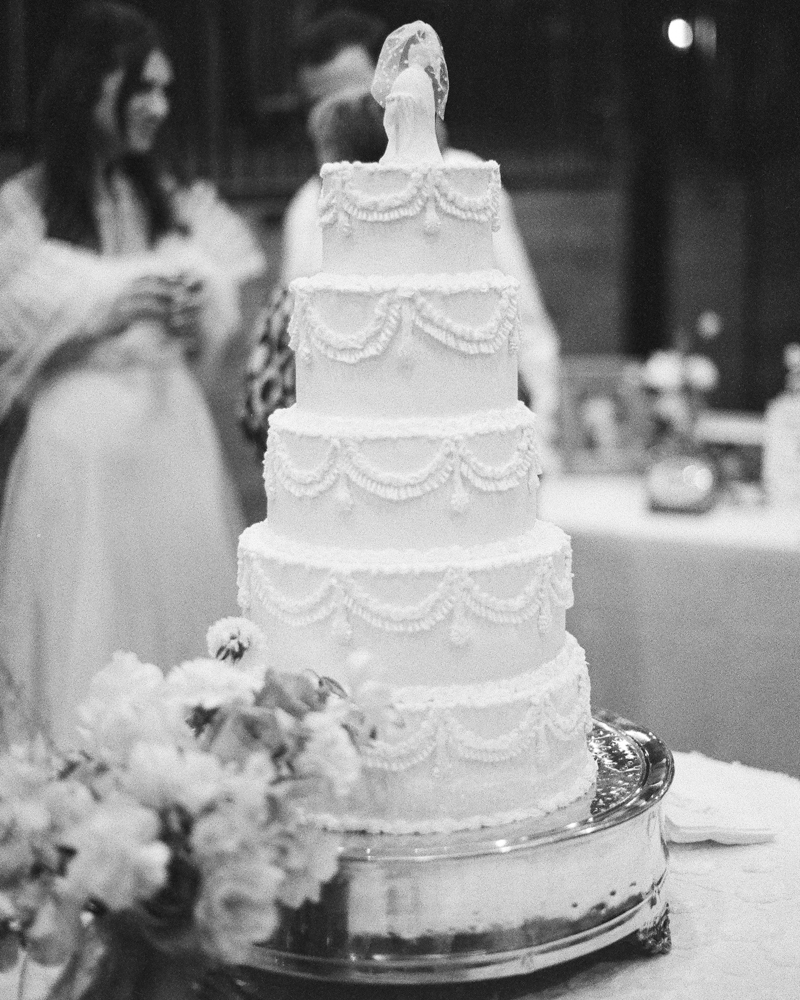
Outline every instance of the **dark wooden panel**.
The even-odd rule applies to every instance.
[[[24,0],[6,0],[0,8],[0,136],[23,135],[27,124],[29,112],[28,78]]]

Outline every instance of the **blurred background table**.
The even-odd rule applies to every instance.
[[[575,605],[568,613],[568,627],[587,650],[594,705],[633,719],[654,731],[673,749],[694,749],[716,757],[800,776],[800,740],[797,721],[800,702],[800,512],[779,512],[766,507],[719,506],[707,514],[656,514],[648,511],[641,480],[617,476],[564,476],[543,481],[539,515],[562,526],[573,538]]]

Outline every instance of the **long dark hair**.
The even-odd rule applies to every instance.
[[[43,169],[44,198],[43,205],[47,236],[98,250],[99,236],[92,207],[97,133],[92,114],[101,95],[102,80],[121,67],[124,73],[116,108],[119,129],[123,129],[126,103],[139,86],[143,67],[151,52],[165,49],[156,25],[135,8],[111,2],[92,2],[81,7],[72,19],[55,54],[39,99],[37,138]],[[127,154],[119,164],[133,182],[147,210],[151,241],[177,226],[161,172],[150,154]]]

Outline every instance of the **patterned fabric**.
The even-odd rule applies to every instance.
[[[276,409],[292,405],[295,401],[295,369],[294,356],[289,346],[289,321],[291,317],[293,298],[288,288],[282,286],[275,291],[269,304],[258,317],[255,328],[255,345],[250,355],[246,369],[244,405],[240,420],[245,436],[254,443],[260,454],[264,452],[266,444],[268,418]]]

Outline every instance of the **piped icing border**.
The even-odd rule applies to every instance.
[[[464,482],[485,493],[511,490],[526,482],[531,493],[536,491],[541,470],[537,445],[534,415],[522,403],[510,409],[471,414],[456,418],[414,418],[404,421],[367,421],[348,418],[332,419],[298,410],[296,406],[273,414],[270,419],[267,448],[264,461],[264,481],[268,499],[275,499],[279,486],[296,498],[315,498],[335,487],[339,503],[346,512],[354,506],[349,484],[356,485],[370,494],[395,502],[417,499],[452,482],[451,506],[454,513],[461,513],[469,507],[470,496]],[[417,470],[401,473],[380,466],[366,456],[363,441],[419,439],[425,461]],[[471,445],[475,438],[490,434],[513,434],[515,439],[509,458],[493,465],[479,459]],[[314,468],[303,467],[293,460],[289,442],[294,434],[328,441],[326,453]]]
[[[418,438],[440,439],[454,437],[512,432],[527,426],[536,427],[536,415],[524,402],[517,400],[511,406],[449,415],[427,415],[400,417],[383,417],[378,415],[366,417],[324,413],[294,404],[274,411],[268,418],[269,427],[299,435],[337,437],[361,441]]]
[[[401,702],[399,691],[393,703],[411,734],[403,740],[393,741],[378,738],[360,750],[362,765],[368,769],[399,773],[417,766],[435,755],[444,761],[453,760],[498,764],[507,762],[533,749],[540,757],[547,757],[548,743],[569,741],[586,734],[591,714],[589,680],[583,651],[572,636],[567,636],[564,646],[557,656],[543,667],[514,679],[514,688],[505,692],[505,707],[517,706],[521,714],[506,732],[486,737],[474,731],[480,717],[474,714],[475,709],[496,707],[497,702],[487,696],[486,685],[476,685],[473,691],[439,690],[435,700]],[[459,709],[472,708],[469,725],[459,716]]]
[[[410,355],[413,350],[411,336],[416,329],[449,348],[465,354],[493,354],[506,344],[512,355],[518,350],[520,331],[517,282],[496,272],[481,272],[467,280],[459,276],[453,281],[416,276],[387,279],[349,280],[332,280],[296,279],[292,284],[294,307],[289,327],[290,345],[302,362],[311,363],[314,349],[335,361],[353,364],[381,354],[396,336],[400,336],[399,354]],[[327,293],[364,300],[369,316],[361,329],[339,332],[330,325],[322,314],[318,297]],[[496,301],[491,314],[485,322],[472,324],[452,319],[437,301],[465,294],[477,294],[494,297]]]
[[[294,542],[272,533],[265,522],[245,530],[239,543],[239,603],[245,615],[255,606],[295,628],[330,619],[333,636],[345,644],[353,638],[352,617],[357,617],[375,629],[398,633],[426,632],[449,618],[449,637],[454,646],[468,643],[472,635],[471,617],[513,627],[534,619],[542,635],[550,629],[555,609],[573,606],[571,551],[568,537],[553,525],[538,522],[534,529],[516,539],[469,548],[455,547],[424,552],[391,550],[343,550]],[[402,604],[376,596],[369,590],[369,575],[414,575],[431,577],[427,593],[414,603]],[[269,562],[321,571],[317,587],[300,597],[291,597],[269,577]],[[527,582],[511,597],[498,597],[485,589],[477,578],[479,572],[525,565]]]
[[[352,220],[384,223],[425,213],[423,227],[426,235],[435,236],[442,227],[438,212],[466,221],[490,222],[495,232],[499,227],[500,192],[501,188],[499,166],[494,160],[468,167],[429,165],[404,170],[395,166],[341,162],[322,165],[321,174],[323,185],[318,205],[318,216],[321,226],[327,227],[336,223],[343,235],[348,236],[352,233]],[[370,184],[379,176],[388,182],[397,177],[400,189],[373,193],[360,189],[357,181],[363,176]],[[468,194],[459,189],[458,178],[484,174],[486,179],[486,191],[476,194]]]

